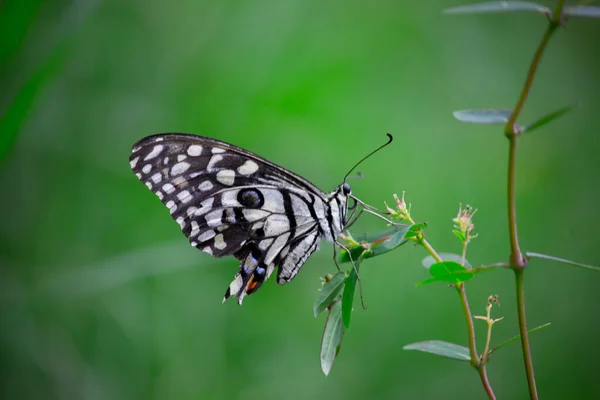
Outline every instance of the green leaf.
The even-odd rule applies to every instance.
[[[342,297],[342,317],[345,328],[349,328],[350,326],[351,316],[353,308],[353,303],[357,278],[356,272],[353,267],[345,281],[344,291]],[[360,266],[360,263],[355,263],[357,270]]]
[[[345,274],[343,271],[341,271],[334,275],[332,279],[323,286],[320,291],[319,296],[317,300],[314,305],[314,316],[316,317],[326,308],[331,304],[338,298],[341,291],[344,286]]]
[[[467,269],[459,263],[454,261],[444,261],[432,264],[429,269],[430,272],[433,277],[446,282],[451,283],[458,283],[472,278],[472,275],[468,269]],[[466,279],[462,276],[458,275],[461,274],[466,273],[464,276],[470,276]]]
[[[481,124],[490,124],[503,125],[507,123],[512,113],[510,110],[496,109],[481,109],[477,110],[473,109],[474,110],[465,110],[455,111],[453,114],[456,119],[462,122]]]
[[[327,376],[331,369],[336,357],[339,352],[344,332],[344,328],[342,320],[341,302],[337,301],[331,308],[326,322],[322,339],[320,358],[322,371]]]
[[[571,16],[583,17],[600,18],[600,7],[596,6],[567,6],[563,8],[563,12],[568,15]]]
[[[474,276],[475,272],[464,267],[459,263],[452,261],[444,261],[442,262],[437,262],[429,266],[429,271],[432,277],[424,281],[417,283],[416,287],[439,281],[454,284],[470,280]]]
[[[425,223],[418,223],[420,224],[415,224],[409,227],[408,231],[405,233],[404,237],[408,239],[409,238],[414,237],[418,235],[426,228],[427,228],[427,224]]]
[[[448,358],[461,361],[470,361],[470,356],[469,349],[466,347],[452,343],[438,340],[430,340],[410,344],[403,347],[404,350],[415,350],[429,353]]]
[[[397,225],[385,230],[370,234],[366,233],[355,239],[362,245],[349,248],[353,260],[357,260],[359,257],[365,259],[380,255],[388,252],[406,243],[405,235],[410,226],[408,225]],[[350,262],[350,258],[344,249],[338,256],[338,262],[343,263]]]
[[[542,5],[533,2],[517,1],[492,1],[488,2],[467,5],[455,7],[444,10],[444,13],[451,14],[480,13],[512,12],[519,11],[532,11],[547,14],[551,14],[550,9]]]
[[[452,232],[458,237],[461,242],[465,242],[466,240],[466,239],[463,233],[457,230],[453,230]]]
[[[515,336],[501,343],[490,350],[489,353],[490,354],[494,352],[508,344],[520,338],[520,334]],[[550,321],[547,323],[539,326],[535,328],[533,328],[527,331],[530,333],[540,330],[547,327],[551,325]]]
[[[532,258],[538,258],[543,259],[550,260],[562,263],[579,267],[596,271],[600,271],[600,267],[580,263],[552,256],[539,253],[527,252],[525,257]]]
[[[561,116],[573,108],[569,106],[560,109],[540,118],[531,124],[526,126],[522,127],[522,132],[531,132],[536,129],[547,124],[553,120]]]
[[[443,261],[452,261],[456,262],[460,264],[462,263],[462,256],[457,254],[451,253],[442,253],[444,252],[438,254]],[[437,262],[432,256],[428,256],[423,259],[421,263],[424,268],[429,269],[433,264]],[[472,267],[465,258],[465,263],[464,267],[468,269],[472,269]]]

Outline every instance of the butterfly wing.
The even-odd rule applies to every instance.
[[[321,234],[319,219],[326,219],[327,196],[311,183],[287,170],[244,149],[210,138],[185,134],[160,134],[144,138],[133,146],[130,164],[137,177],[169,208],[171,214],[193,246],[216,257],[233,255],[241,261],[240,269],[224,296],[235,295],[240,303],[245,295],[255,292],[278,266],[278,283],[284,284],[293,278],[311,253],[317,249]]]

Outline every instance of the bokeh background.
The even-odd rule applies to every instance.
[[[128,158],[132,143],[148,134],[168,131],[191,132],[211,136],[248,148],[304,176],[327,191],[336,186],[351,165],[393,133],[396,142],[360,167],[366,178],[352,182],[355,195],[376,206],[405,190],[416,220],[429,222],[428,237],[438,251],[460,251],[451,223],[461,202],[478,208],[475,221],[478,236],[467,256],[473,265],[505,261],[508,254],[505,191],[507,144],[499,127],[461,124],[451,117],[455,109],[513,107],[530,60],[545,27],[545,18],[536,14],[446,15],[440,11],[461,2],[335,1],[183,1],[99,0],[25,1],[6,0],[0,4],[0,130],[2,149],[0,164],[0,357],[2,398],[81,399],[477,398],[485,397],[476,373],[467,364],[401,349],[404,344],[435,338],[467,345],[466,330],[457,296],[443,284],[414,288],[427,274],[419,262],[427,254],[411,245],[365,263],[361,273],[368,310],[357,309],[330,377],[322,375],[318,354],[325,315],[315,319],[311,312],[323,274],[335,271],[329,245],[310,258],[299,277],[284,287],[270,281],[240,307],[233,301],[221,304],[222,295],[238,268],[235,259],[214,259],[190,247],[163,205],[130,172]],[[574,18],[551,41],[520,122],[524,123],[568,104],[575,110],[522,140],[519,157],[518,200],[522,248],[599,265],[600,93],[599,20]],[[551,322],[551,327],[531,335],[539,391],[543,398],[598,398],[599,274],[550,262],[531,261],[526,276],[529,327]],[[517,334],[513,275],[499,270],[478,276],[467,288],[473,314],[483,315],[488,295],[499,294],[501,306],[492,312],[506,318],[493,329],[494,344]],[[489,378],[499,398],[519,399],[528,396],[518,341],[495,354],[489,366]],[[352,231],[382,230],[382,222],[366,215]],[[484,342],[484,323],[476,322],[480,351]]]

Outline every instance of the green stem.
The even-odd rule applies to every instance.
[[[429,243],[426,239],[422,238],[418,241],[426,250],[437,262],[442,262],[443,260],[442,259]]]
[[[463,311],[468,330],[468,335],[470,358],[470,363],[478,372],[485,391],[490,399],[496,399],[495,395],[487,377],[486,368],[485,364],[481,363],[476,348],[476,340],[473,319],[471,314],[464,283],[458,283],[456,288],[460,298]]]
[[[468,330],[468,336],[470,356],[470,362],[472,366],[477,368],[479,361],[479,357],[477,353],[476,346],[475,332],[474,328],[473,319],[470,310],[469,305],[464,286],[464,283],[458,283],[456,286],[459,296],[461,300],[462,307]]]
[[[560,26],[562,17],[562,10],[566,0],[558,0],[554,12],[549,18],[549,23],[530,65],[526,80],[516,105],[504,129],[505,134],[509,140],[509,157],[507,191],[508,225],[511,251],[510,256],[510,267],[514,270],[516,279],[517,307],[523,356],[528,383],[530,398],[537,400],[538,396],[527,328],[524,286],[524,269],[526,264],[519,245],[517,224],[516,205],[516,159],[519,128],[516,122],[522,110],[531,88],[544,51],[555,30]]]
[[[534,372],[533,362],[532,360],[526,318],[525,294],[524,285],[524,269],[514,269],[516,281],[516,289],[518,313],[519,328],[521,339],[522,350],[526,371],[529,388],[530,399],[538,399],[537,391]]]

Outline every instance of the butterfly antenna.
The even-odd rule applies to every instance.
[[[385,133],[388,137],[388,141],[371,152],[364,157],[353,166],[344,177],[343,182],[345,183],[346,180],[350,174],[355,168],[372,155],[374,154],[388,145],[393,141],[393,136],[389,133]]]

